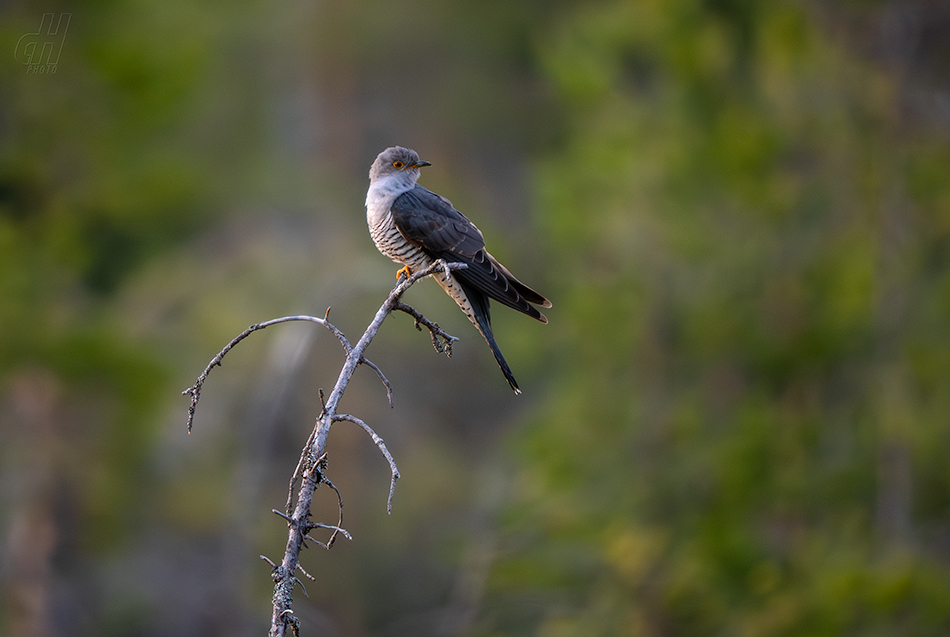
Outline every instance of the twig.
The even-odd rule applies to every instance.
[[[321,523],[309,522],[310,521],[304,523],[307,532],[313,529],[319,528],[332,530],[336,533],[344,535],[348,540],[352,540],[351,534],[341,527],[337,525],[329,525]],[[288,524],[296,524],[296,522],[288,515],[276,509],[272,509],[273,513],[287,520]],[[263,559],[267,559],[262,556]]]
[[[338,497],[338,511],[339,511],[337,528],[344,533],[348,539],[352,539],[351,536],[342,529],[343,519],[343,508],[344,506],[342,496],[338,488],[323,474],[321,478],[321,481],[332,489]],[[335,529],[326,543],[326,548],[329,549],[335,541],[338,532]]]
[[[332,525],[328,525],[320,523],[312,523],[310,528],[320,528],[332,530],[337,533],[341,534],[349,540],[352,541],[352,536],[344,529],[338,526]]]
[[[375,371],[386,389],[389,403],[391,408],[394,408],[393,391],[390,383],[378,366],[373,363],[364,357],[361,359],[360,364],[365,364]]]
[[[330,327],[332,331],[337,329],[325,320],[310,316],[298,315],[274,319],[261,323],[253,324],[233,339],[211,360],[194,385],[183,391],[181,395],[188,395],[192,398],[188,411],[187,425],[189,434],[191,432],[195,412],[200,396],[201,389],[214,366],[221,366],[224,357],[234,346],[255,331],[280,323],[295,321],[306,321],[313,322]]]
[[[384,442],[369,425],[357,417],[347,414],[338,414],[332,419],[335,421],[347,421],[352,422],[358,425],[368,433],[388,462],[391,469],[391,483],[389,496],[387,504],[387,512],[391,515],[392,507],[392,501],[394,494],[396,480],[400,477],[396,464],[392,456],[388,450]]]
[[[286,519],[289,524],[295,524],[294,520],[288,515],[276,509],[272,509],[272,512],[281,517],[285,519]]]
[[[452,343],[459,338],[448,334],[436,323],[431,321],[408,304],[397,302],[393,309],[407,313],[414,318],[414,327],[420,332],[423,326],[429,330],[432,343],[438,353],[451,357],[452,353]]]

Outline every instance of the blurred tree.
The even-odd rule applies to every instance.
[[[536,185],[563,287],[553,294],[558,361],[548,402],[517,443],[529,461],[519,479],[484,618],[483,634],[594,635],[939,635],[950,631],[950,567],[944,545],[950,525],[946,463],[950,390],[944,376],[950,360],[950,158],[947,113],[913,98],[922,91],[943,100],[948,88],[915,71],[947,64],[946,49],[906,48],[918,33],[950,35],[946,12],[917,6],[919,30],[882,42],[873,35],[903,15],[898,3],[858,3],[834,12],[796,2],[615,0],[564,7],[536,34],[540,60],[566,107],[565,144],[540,162]]]
[[[44,635],[68,625],[74,635],[95,627],[97,634],[109,634],[113,611],[91,601],[101,592],[89,562],[124,543],[146,515],[151,474],[145,463],[153,437],[155,400],[168,389],[166,369],[157,352],[131,334],[139,327],[126,321],[109,305],[120,286],[146,259],[194,234],[235,195],[256,140],[247,119],[256,106],[251,94],[244,100],[231,99],[243,77],[233,71],[242,61],[220,57],[239,24],[247,19],[246,9],[195,8],[190,2],[5,6],[2,38],[9,53],[24,34],[34,33],[44,13],[72,13],[55,73],[32,73],[12,55],[0,56],[0,260],[0,436],[5,495],[0,519],[7,537],[0,603],[0,634]],[[133,629],[141,614],[121,614],[122,631]],[[67,589],[62,582],[81,581],[84,586]],[[231,30],[219,30],[222,19],[231,21]],[[242,136],[232,134],[240,123]]]

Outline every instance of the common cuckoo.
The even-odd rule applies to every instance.
[[[370,184],[366,197],[367,221],[372,239],[381,253],[404,267],[396,274],[422,269],[439,259],[466,264],[467,268],[452,271],[448,278],[441,274],[434,276],[439,284],[456,303],[488,343],[508,383],[517,395],[521,393],[508,365],[494,338],[491,325],[489,299],[493,299],[544,323],[548,320],[534,305],[551,308],[551,301],[519,281],[486,250],[483,235],[470,220],[454,208],[449,200],[417,184],[421,168],[431,164],[421,160],[415,151],[398,146],[389,148],[378,155],[369,172]]]

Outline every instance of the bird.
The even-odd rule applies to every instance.
[[[367,221],[371,237],[380,252],[402,266],[395,277],[423,269],[440,259],[450,263],[463,263],[468,267],[435,277],[440,286],[455,302],[487,342],[510,388],[518,395],[521,391],[494,337],[491,323],[490,300],[496,301],[544,323],[549,321],[534,305],[551,308],[551,301],[518,280],[486,250],[485,241],[481,231],[446,198],[417,184],[422,168],[432,164],[421,159],[416,151],[395,145],[383,151],[376,157],[369,171],[370,184],[366,196]]]

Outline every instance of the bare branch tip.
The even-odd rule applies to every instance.
[[[285,519],[288,523],[289,524],[294,524],[294,522],[292,518],[288,515],[276,509],[272,509],[272,512],[277,515]]]
[[[308,600],[309,598],[309,594],[308,596],[307,590],[303,582],[296,577],[292,577],[292,581],[300,586],[304,593]]]

